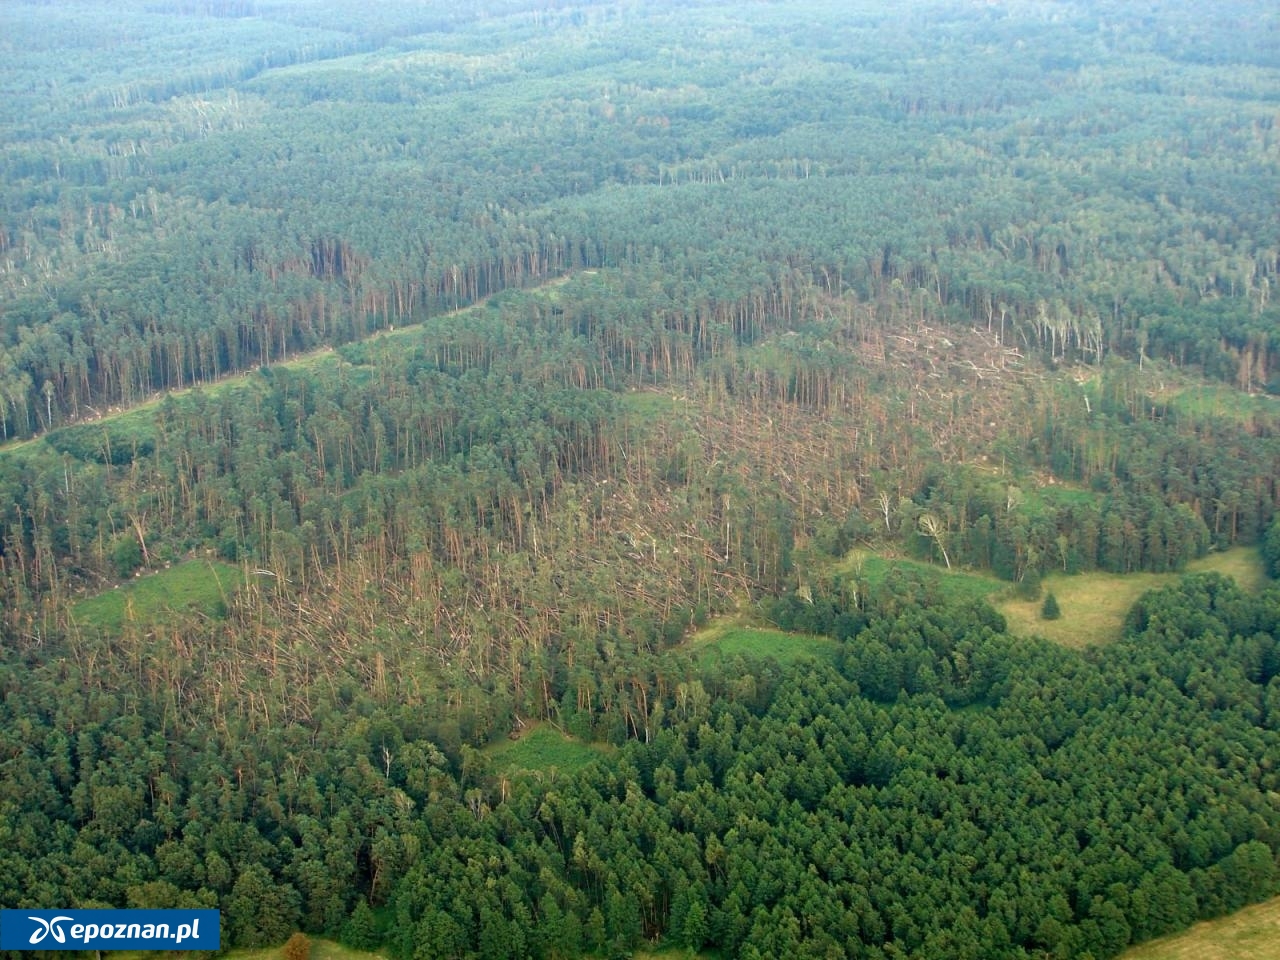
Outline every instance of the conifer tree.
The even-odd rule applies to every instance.
[[[1041,610],[1041,617],[1045,620],[1058,620],[1061,616],[1061,611],[1053,591],[1046,594]]]

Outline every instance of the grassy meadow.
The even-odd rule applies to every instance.
[[[545,723],[536,723],[525,731],[518,739],[499,741],[485,751],[497,771],[509,774],[528,772],[573,774],[607,753],[607,748],[598,744],[587,744]]]
[[[1036,635],[1068,647],[1079,648],[1112,641],[1118,638],[1128,611],[1144,592],[1175,582],[1182,574],[1135,573],[1123,575],[1095,571],[1076,575],[1050,575],[1043,580],[1043,593],[1054,593],[1061,611],[1061,618],[1052,621],[1041,618],[1043,598],[1027,601],[1007,595],[996,601],[995,606],[1005,617],[1012,633],[1024,636]],[[1188,564],[1187,572],[1218,572],[1233,578],[1244,591],[1258,591],[1267,582],[1258,548],[1239,547],[1212,554]]]
[[[161,571],[141,577],[75,603],[71,609],[71,618],[81,626],[117,632],[128,621],[144,622],[156,619],[169,611],[196,611],[212,617],[224,616],[227,598],[238,588],[242,575],[239,567],[216,561],[190,560]]]
[[[781,663],[789,663],[807,656],[834,659],[838,646],[835,639],[789,632],[770,627],[747,625],[743,616],[735,615],[719,618],[695,633],[681,647],[691,651],[700,662],[706,663],[721,659],[741,656],[747,659],[764,660],[772,658]]]
[[[1261,903],[1250,906],[1228,916],[1200,923],[1180,934],[1171,935],[1130,949],[1121,955],[1120,960],[1280,960],[1280,896]]]

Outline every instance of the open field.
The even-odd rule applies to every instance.
[[[745,625],[741,616],[726,616],[718,619],[692,635],[682,646],[693,653],[702,662],[737,656],[760,660],[772,658],[781,663],[788,663],[809,655],[833,660],[839,645],[831,638],[787,632],[775,628]]]
[[[642,422],[663,419],[672,419],[683,420],[692,401],[682,392],[678,391],[651,389],[637,389],[621,394],[621,399],[624,410]]]
[[[1256,547],[1237,547],[1224,551],[1215,553],[1191,562],[1187,566],[1187,572],[1217,572],[1233,578],[1241,589],[1251,593],[1261,591],[1269,581],[1266,573],[1260,550]]]
[[[1121,955],[1120,960],[1280,960],[1280,896],[1260,904],[1252,905],[1226,917],[1198,924],[1182,934],[1171,935],[1131,949]]]
[[[142,577],[74,604],[71,610],[71,617],[82,626],[116,631],[127,621],[143,621],[155,619],[167,611],[197,611],[214,617],[224,615],[226,599],[238,587],[242,573],[238,567],[217,561],[191,560],[162,571]]]
[[[1027,601],[1006,597],[995,604],[1005,617],[1012,633],[1025,636],[1036,635],[1068,647],[1080,648],[1117,639],[1128,611],[1143,593],[1176,581],[1181,574],[1136,573],[1123,575],[1095,571],[1076,575],[1050,575],[1043,580],[1044,593],[1053,592],[1063,613],[1058,620],[1046,621],[1040,615],[1043,599]],[[1257,548],[1240,547],[1207,556],[1188,565],[1187,572],[1219,572],[1232,577],[1245,591],[1257,591],[1267,582]]]
[[[1162,399],[1166,399],[1177,412],[1192,416],[1221,418],[1232,420],[1250,427],[1261,417],[1273,415],[1280,403],[1276,397],[1263,394],[1250,394],[1224,384],[1195,382],[1189,385],[1169,390],[1166,395],[1155,394]]]
[[[990,575],[956,570],[947,570],[943,567],[919,561],[855,550],[837,565],[840,571],[857,577],[873,588],[878,586],[890,577],[899,576],[917,577],[936,589],[939,597],[950,602],[985,600],[992,602],[1001,593],[1009,589],[1011,585]]]
[[[1100,643],[1109,643],[1119,638],[1124,619],[1131,607],[1142,594],[1172,581],[1176,575],[1145,573],[1138,573],[1121,576],[1103,572],[1092,572],[1073,576],[1051,575],[1043,580],[1044,593],[1054,593],[1061,611],[1061,618],[1050,621],[1041,618],[1042,598],[1030,601],[1008,597],[995,605],[1006,619],[1011,633],[1023,636],[1039,636],[1061,645],[1077,649]]]
[[[1063,616],[1051,622],[1040,618],[1043,596],[1030,602],[1013,596],[1012,585],[986,574],[955,570],[949,571],[933,564],[856,550],[838,564],[836,569],[873,587],[892,577],[918,577],[940,600],[954,602],[987,600],[1005,617],[1011,633],[1022,636],[1037,636],[1076,649],[1117,639],[1128,611],[1143,593],[1175,582],[1183,573],[1139,573],[1120,575],[1099,571],[1073,575],[1051,574],[1044,579],[1044,593],[1054,592]],[[748,624],[742,615],[722,617],[693,635],[684,645],[702,657],[713,655],[767,658],[788,662],[807,655],[834,657],[835,641]],[[1268,583],[1257,547],[1238,547],[1190,562],[1186,573],[1217,572],[1232,577],[1247,592],[1257,592]]]
[[[506,740],[490,746],[486,752],[497,769],[509,773],[526,771],[545,772],[556,771],[569,774],[576,772],[607,753],[607,749],[600,745],[583,743],[548,724],[540,723],[535,725],[516,740]]]

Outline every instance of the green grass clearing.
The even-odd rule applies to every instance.
[[[1266,574],[1260,548],[1256,547],[1234,547],[1225,551],[1213,553],[1191,562],[1187,566],[1187,572],[1217,572],[1233,578],[1241,589],[1250,593],[1260,592],[1270,581]]]
[[[1225,385],[1210,383],[1197,383],[1180,389],[1172,389],[1160,398],[1169,403],[1176,412],[1195,417],[1210,417],[1232,420],[1245,425],[1252,425],[1260,418],[1273,417],[1280,413],[1280,401],[1276,397],[1260,394],[1249,394]]]
[[[810,656],[833,661],[839,646],[832,638],[783,631],[775,628],[747,625],[739,615],[719,618],[695,633],[681,645],[681,649],[690,650],[700,662],[741,656],[747,659],[764,660],[772,658],[781,663],[789,663]]]
[[[71,608],[71,616],[79,625],[111,631],[119,630],[126,621],[148,621],[157,619],[167,611],[193,611],[216,617],[225,615],[226,601],[239,585],[242,575],[239,567],[216,561],[193,560],[181,563],[169,569],[145,576],[76,603]]]
[[[1122,575],[1095,571],[1076,575],[1052,574],[1043,580],[1044,592],[1054,593],[1061,611],[1061,618],[1051,621],[1043,620],[1040,615],[1043,599],[1028,601],[1007,597],[998,601],[995,606],[1005,616],[1011,633],[1024,636],[1037,636],[1077,649],[1118,639],[1126,614],[1143,593],[1175,582],[1182,574],[1137,573]],[[1190,562],[1186,572],[1217,572],[1233,577],[1244,591],[1260,590],[1266,580],[1259,551],[1255,548],[1239,547]]]
[[[1120,960],[1280,960],[1280,896],[1262,903],[1247,907],[1226,917],[1200,923],[1183,933],[1169,936],[1132,948],[1121,955]]]
[[[1038,636],[1067,647],[1077,649],[1118,639],[1125,616],[1141,595],[1173,581],[1177,575],[1146,573],[1119,575],[1096,571],[1077,575],[1049,575],[1043,581],[1044,593],[1054,593],[1061,611],[1060,619],[1049,621],[1041,618],[1042,598],[1028,601],[1017,598],[1006,598],[996,603],[996,607],[1005,618],[1012,634],[1023,636]]]
[[[717,638],[701,648],[707,653],[725,658],[740,656],[749,659],[774,659],[781,663],[789,663],[808,656],[813,656],[823,659],[834,659],[838,644],[830,638],[785,632],[777,629],[758,627],[733,627],[726,630]]]
[[[936,591],[940,599],[949,602],[960,602],[985,600],[992,603],[998,595],[1009,589],[1011,585],[990,575],[945,568],[924,562],[855,550],[835,566],[838,572],[856,578],[870,587],[877,587],[894,577],[917,578]]]
[[[1044,596],[1031,602],[1013,597],[1012,584],[985,574],[962,571],[948,571],[933,564],[856,550],[835,566],[838,572],[855,577],[872,588],[892,577],[918,578],[946,602],[986,600],[1005,616],[1011,633],[1022,636],[1037,636],[1076,649],[1117,639],[1128,611],[1144,592],[1175,582],[1182,574],[1139,573],[1120,575],[1099,571],[1073,575],[1051,574],[1044,579],[1044,592],[1054,592],[1063,615],[1056,621],[1045,621],[1040,616]],[[1245,592],[1259,592],[1268,582],[1258,547],[1237,547],[1190,562],[1184,572],[1216,572],[1232,577]]]
[[[542,773],[556,771],[566,774],[575,773],[609,753],[609,749],[601,745],[584,743],[562,732],[549,724],[538,723],[515,740],[507,740],[491,745],[486,751],[497,770],[510,774],[521,772],[535,772]]]
[[[628,414],[642,421],[673,420],[679,421],[684,419],[693,401],[678,387],[673,385],[670,389],[638,389],[619,394],[623,410]]]

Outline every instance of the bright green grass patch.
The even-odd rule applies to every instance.
[[[744,624],[742,616],[728,616],[719,618],[692,635],[680,648],[692,652],[701,663],[740,656],[747,659],[764,660],[771,658],[783,664],[810,656],[833,661],[839,646],[835,639]]]
[[[1229,916],[1197,924],[1187,932],[1166,937],[1132,948],[1121,955],[1120,960],[1280,960],[1280,896],[1263,903],[1247,907]]]
[[[1005,617],[1011,633],[1024,636],[1036,635],[1068,647],[1079,648],[1113,641],[1119,638],[1125,617],[1143,593],[1175,582],[1182,574],[1138,573],[1123,575],[1095,571],[1076,575],[1052,574],[1043,580],[1044,591],[1054,593],[1061,611],[1060,619],[1048,621],[1041,618],[1042,598],[1031,602],[1009,597],[997,603],[997,608]],[[1240,547],[1207,556],[1188,565],[1187,572],[1217,572],[1233,577],[1242,589],[1256,592],[1266,581],[1259,551],[1255,548]]]
[[[48,447],[60,454],[65,454],[86,462],[121,465],[153,453],[156,437],[155,415],[160,402],[156,400],[122,413],[107,416],[97,421],[59,428],[49,433],[43,438]]]
[[[1072,506],[1082,506],[1103,500],[1103,495],[1072,485],[1056,483],[1052,486],[1039,486],[1023,490],[1020,508],[1034,515],[1040,514],[1050,510],[1058,510]]]
[[[1224,385],[1203,383],[1170,392],[1167,400],[1175,411],[1191,416],[1221,418],[1235,421],[1250,426],[1260,418],[1274,417],[1280,413],[1280,400],[1270,396],[1249,394]]]
[[[833,661],[839,644],[831,638],[787,632],[772,628],[733,626],[725,630],[712,640],[703,643],[699,649],[699,658],[718,657],[728,659],[739,655],[747,659],[764,660],[771,658],[781,663],[790,663],[802,658],[811,656]]]
[[[939,601],[946,602],[986,601],[993,602],[998,595],[1010,589],[1011,585],[992,576],[965,571],[950,570],[928,563],[873,554],[862,551],[854,551],[837,565],[837,571],[854,577],[869,587],[879,587],[892,578],[920,579],[930,590],[936,590]]]
[[[154,621],[169,611],[198,612],[213,617],[224,616],[228,599],[238,586],[242,575],[239,568],[222,562],[194,560],[181,563],[169,569],[142,577],[116,588],[78,602],[71,607],[71,617],[81,625],[111,631],[118,630],[128,621]]]
[[[566,774],[575,773],[608,753],[603,746],[584,743],[547,724],[538,724],[515,740],[506,740],[490,746],[487,752],[496,769],[507,773],[528,772],[545,773],[555,771]]]
[[[682,420],[687,412],[692,401],[678,388],[674,387],[669,390],[648,389],[632,390],[620,394],[623,410],[637,420],[648,422],[665,419],[672,420]]]

